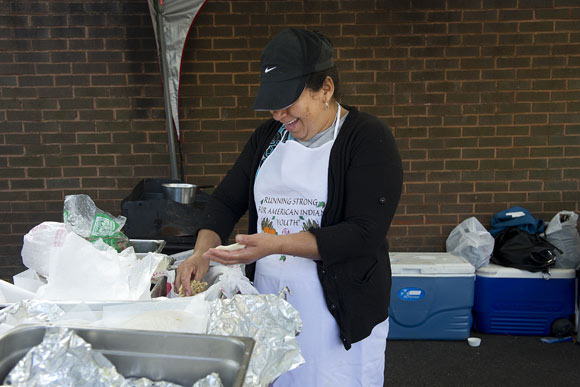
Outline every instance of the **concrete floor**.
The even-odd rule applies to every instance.
[[[572,342],[544,343],[536,336],[514,336],[473,333],[473,336],[483,338],[480,347],[470,347],[466,341],[407,341],[391,340],[387,341],[385,375],[385,386],[394,387],[417,387],[421,386],[438,387],[505,387],[580,386],[580,345]]]

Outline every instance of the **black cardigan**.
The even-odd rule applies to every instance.
[[[328,178],[328,200],[322,216],[321,228],[309,230],[316,238],[321,260],[317,261],[318,273],[329,311],[334,317],[339,327],[341,339],[346,349],[369,335],[373,327],[387,318],[390,299],[391,275],[386,236],[400,199],[403,175],[399,152],[391,132],[385,124],[374,116],[360,112],[356,108],[345,106],[350,111],[331,149]],[[261,124],[252,135],[234,165],[214,191],[204,211],[200,228],[214,230],[225,243],[238,220],[249,210],[249,234],[257,233],[257,216],[253,190],[256,171],[262,155],[280,127],[280,122],[270,119]],[[247,265],[247,274],[252,280],[256,264]]]

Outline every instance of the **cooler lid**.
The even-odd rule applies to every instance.
[[[544,279],[553,278],[575,278],[576,274],[574,269],[565,269],[551,268],[548,273],[534,272],[493,264],[488,265],[477,268],[476,275],[482,277],[505,278],[546,278]]]
[[[397,252],[395,253],[389,253],[391,264],[391,268],[393,276],[474,276],[475,270],[473,265],[463,258],[449,253],[441,253]]]

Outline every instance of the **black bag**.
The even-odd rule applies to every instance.
[[[517,227],[508,227],[501,231],[495,238],[495,243],[493,252],[491,258],[491,262],[499,265],[516,268],[533,272],[548,272],[550,267],[554,266],[556,262],[556,252],[562,253],[562,251],[544,238],[538,233],[532,234]]]

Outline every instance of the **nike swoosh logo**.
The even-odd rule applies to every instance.
[[[268,67],[263,71],[266,73],[268,73],[276,68],[278,66],[273,66],[275,67]]]

